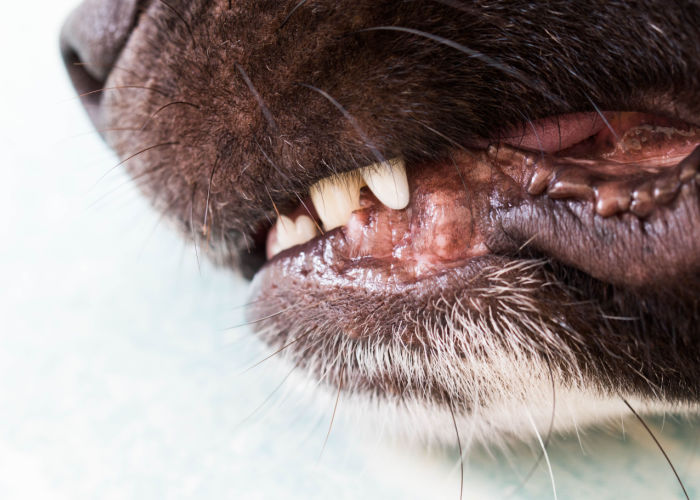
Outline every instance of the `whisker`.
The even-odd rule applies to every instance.
[[[181,12],[176,9],[165,0],[157,0],[164,5],[176,15],[179,20],[183,23],[187,30],[192,40],[193,46],[197,47],[198,45],[194,36],[192,28],[189,22],[185,18]]]
[[[281,215],[271,195],[267,186],[268,185],[264,185],[265,189],[268,196],[272,204],[274,210],[276,214],[278,220],[280,219]]]
[[[294,13],[308,1],[306,0],[300,0],[292,9],[287,15],[282,22],[277,30],[281,30],[288,22]]]
[[[207,226],[210,201],[211,189],[214,175],[218,165],[219,160],[219,156],[217,156],[211,171],[209,178],[204,214],[203,222],[202,227],[208,236],[208,230]]]
[[[92,202],[83,209],[86,212],[93,210],[99,210],[108,205],[107,202],[114,207],[126,206],[134,202],[141,197],[141,194],[133,191],[134,190],[125,190],[124,187],[129,186],[130,182],[126,182]],[[118,200],[124,203],[123,205],[117,205]],[[115,196],[119,193],[119,197]],[[104,207],[100,205],[104,203]]]
[[[335,418],[342,389],[343,383],[343,378],[345,365],[342,365],[340,371],[338,389],[333,410],[328,430],[320,453],[318,458],[319,462],[321,458],[328,442]]]
[[[553,433],[556,404],[556,391],[553,373],[549,359],[546,358],[549,370],[552,387],[552,411],[548,431],[542,448],[536,460],[528,472],[521,481],[519,485],[508,495],[508,498],[515,496],[526,484],[532,476],[544,457]]]
[[[284,313],[292,309],[292,306],[288,307],[275,313],[271,313],[271,314],[254,320],[248,321],[229,327],[225,328],[225,330],[231,330],[243,327],[250,326],[275,317]]]
[[[271,354],[262,359],[240,373],[239,375],[242,375],[255,368],[264,362],[279,354],[286,349],[300,340],[304,338],[313,332],[313,330],[309,330],[309,331],[295,338]],[[287,311],[285,310],[257,321],[261,321],[277,315]]]
[[[300,203],[306,211],[321,235],[324,235],[325,233],[321,226],[319,224],[306,204],[298,193],[295,193],[295,195],[299,201]]]
[[[620,138],[605,116],[589,95],[584,93],[587,99],[591,104],[597,113],[601,118],[608,129],[612,134],[618,142]]]
[[[496,69],[514,78],[530,88],[538,90],[546,97],[557,104],[568,107],[567,102],[561,98],[545,90],[541,82],[534,82],[519,70],[479,51],[470,48],[452,40],[440,36],[416,29],[398,26],[375,26],[377,27],[365,28],[357,31],[358,33],[376,31],[391,31],[407,33],[426,38],[459,51],[465,54],[469,57],[480,61],[488,66]]]
[[[350,123],[379,163],[386,163],[385,159],[369,139],[360,126],[356,119],[335,99],[322,89],[308,84],[298,83],[298,85],[314,91],[318,93],[329,101],[335,107],[337,108]]]
[[[154,92],[159,94],[165,97],[169,97],[169,95],[163,91],[157,88],[137,85],[120,85],[122,86],[105,87],[98,89],[79,94],[76,98],[80,98],[108,91],[117,90],[135,89],[146,90]]]
[[[663,455],[673,472],[681,488],[686,499],[690,500],[689,495],[675,467],[664,449],[650,428],[645,421],[635,410],[625,398],[621,397],[623,402],[629,409],[635,417],[642,425]]]
[[[193,107],[198,110],[201,108],[197,105],[186,101],[174,101],[160,107],[153,113],[149,117],[144,123],[138,131],[143,131],[146,127],[155,117],[158,114],[162,111],[172,106],[177,105],[184,105],[188,106]]]
[[[289,175],[280,170],[277,165],[270,157],[262,146],[258,143],[257,139],[253,138],[254,141],[260,151],[265,159],[279,174],[287,179],[290,179]]]
[[[236,425],[235,427],[240,427],[249,420],[263,408],[274,396],[281,388],[288,379],[292,374],[299,366],[299,362],[297,362],[292,368],[284,377],[282,380],[272,391],[257,407],[241,420]]]
[[[248,75],[240,64],[236,63],[234,64],[258,104],[266,120],[275,133],[277,135],[278,128],[272,114],[250,79]]]
[[[451,402],[448,402],[457,441],[459,454],[460,466],[460,493],[459,498],[462,500],[463,496],[464,476],[464,460],[461,440],[455,416],[453,407]]]
[[[532,130],[534,134],[539,147],[541,160],[544,161],[544,157],[545,155],[543,145],[535,126],[531,119],[523,114],[522,112],[518,112],[529,125]],[[523,129],[523,135],[526,133]],[[561,133],[559,139],[561,142]]]
[[[412,118],[414,122],[422,126],[431,132],[437,135],[448,142],[453,145],[458,149],[464,152],[468,152],[473,155],[469,150],[462,145],[456,141],[450,138],[444,134],[419,120]]]
[[[259,299],[251,301],[250,301],[246,303],[235,306],[231,309],[233,311],[248,307],[259,303],[264,302],[264,299]]]
[[[311,211],[298,193],[294,192],[295,195],[312,220],[314,224],[319,231],[321,235],[325,234],[322,228],[318,223],[313,215]],[[259,145],[256,140],[257,145],[267,162],[281,175],[285,177],[289,178],[289,176],[279,169],[277,165],[272,160],[260,144]],[[268,195],[272,202],[272,198],[268,189]],[[273,205],[276,212],[277,210],[273,200]],[[279,218],[279,212],[278,215]]]
[[[141,187],[143,183],[141,182],[133,182],[142,179],[157,172],[166,166],[164,163],[131,177],[89,204],[85,209],[88,210],[93,208],[113,195],[126,187],[132,186]]]
[[[92,189],[104,179],[110,173],[119,167],[123,165],[132,159],[140,155],[149,151],[157,148],[170,146],[179,145],[179,142],[175,141],[166,142],[150,146],[139,151],[129,156],[112,167],[104,174],[97,180],[91,189]]]
[[[518,248],[518,252],[522,251],[536,239],[540,234],[541,233],[537,232],[527,240]]]
[[[194,247],[197,266],[199,274],[201,275],[201,265],[199,257],[198,244],[198,237],[197,239],[194,223],[194,206],[195,198],[197,190],[197,185],[196,182],[193,186],[190,207],[190,225],[191,235]]]
[[[548,468],[549,475],[553,492],[554,499],[557,500],[557,495],[554,477],[546,447],[543,442],[541,436],[529,411],[525,411],[532,426],[539,443]]]
[[[143,255],[149,242],[151,241],[156,231],[163,221],[170,210],[179,200],[177,199],[172,200],[160,214],[157,219],[143,243],[137,255],[137,259],[140,259]]]

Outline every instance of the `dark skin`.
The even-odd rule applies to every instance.
[[[252,276],[264,264],[264,237],[277,213],[293,210],[318,179],[402,155],[411,169],[431,168],[498,131],[547,117],[577,112],[636,111],[700,126],[700,3],[693,1],[582,1],[576,2],[450,1],[194,1],[130,0],[103,14],[119,20],[109,40],[84,25],[85,12],[98,12],[100,2],[89,3],[73,17],[64,33],[64,53],[68,63],[90,58],[90,65],[69,68],[80,93],[93,92],[83,98],[93,120],[147,195],[218,262]],[[600,218],[585,201],[528,194],[526,185],[496,174],[492,183],[474,189],[474,201],[484,207],[477,221],[490,252],[464,264],[450,279],[421,284],[411,282],[379,295],[345,285],[340,273],[330,289],[321,284],[326,269],[315,269],[301,277],[303,265],[280,259],[259,271],[260,289],[251,319],[287,311],[260,323],[270,344],[281,347],[301,335],[350,337],[368,345],[401,327],[407,345],[420,344],[422,329],[405,327],[405,308],[419,310],[423,321],[446,323],[435,304],[445,294],[455,300],[476,289],[494,287],[482,270],[539,258],[536,280],[544,286],[527,291],[537,310],[505,310],[501,297],[479,296],[481,309],[519,326],[534,356],[560,369],[565,384],[573,351],[577,370],[590,385],[610,394],[631,394],[683,402],[700,402],[700,208],[698,185],[693,177],[678,195],[641,219],[629,214]],[[409,385],[402,377],[360,378],[343,386],[387,395]],[[331,356],[334,345],[298,341],[288,351],[314,369],[314,359]],[[435,400],[470,408],[466,394],[447,394],[438,383],[428,389]],[[347,327],[344,331],[325,327],[317,318],[326,314]],[[544,339],[528,326],[534,318],[553,335]],[[353,370],[336,367],[328,378],[352,377]],[[503,275],[514,287],[522,277],[521,270]],[[102,40],[101,51],[87,41]]]

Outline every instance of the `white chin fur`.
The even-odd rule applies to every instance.
[[[366,434],[376,432],[379,428],[382,436],[401,441],[432,445],[457,446],[455,423],[459,432],[461,446],[465,450],[474,445],[505,447],[516,442],[534,443],[538,438],[545,439],[551,426],[553,434],[578,433],[592,427],[602,428],[611,425],[619,427],[620,422],[634,417],[623,401],[623,396],[640,415],[659,415],[670,413],[690,416],[700,414],[700,404],[673,404],[627,395],[616,397],[606,396],[591,388],[564,386],[555,382],[554,391],[556,395],[553,409],[553,387],[548,373],[546,377],[536,376],[511,380],[512,394],[504,391],[474,412],[453,414],[447,407],[414,398],[402,399],[372,396],[366,393],[341,393],[342,411],[336,416]],[[325,384],[317,384],[315,375],[295,373],[289,381],[293,391],[321,411],[329,411],[334,407],[337,391]],[[526,397],[515,397],[515,394],[526,394]],[[539,370],[529,367],[534,375]],[[514,374],[520,370],[514,366]]]

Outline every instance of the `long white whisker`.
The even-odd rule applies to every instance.
[[[554,500],[558,500],[556,489],[554,477],[548,453],[540,434],[529,410],[526,410],[527,417],[531,424],[538,441],[543,452],[544,457],[547,465],[552,488]]]

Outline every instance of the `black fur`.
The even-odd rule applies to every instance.
[[[401,155],[411,161],[442,158],[455,148],[510,125],[567,112],[605,110],[632,110],[663,114],[700,125],[700,2],[677,0],[603,1],[405,0],[401,1],[309,0],[305,2],[268,0],[205,1],[155,0],[144,5],[107,79],[93,115],[108,140],[147,195],[218,261],[251,275],[262,264],[260,232],[275,216],[275,206],[282,210],[295,206],[312,183],[335,172],[352,170],[385,157]],[[558,315],[565,315],[568,329],[559,329],[559,342],[575,350],[580,370],[604,391],[632,393],[677,401],[700,401],[700,313],[699,308],[700,276],[695,255],[673,282],[647,283],[642,289],[621,287],[592,276],[546,252],[518,256],[550,259],[542,270],[561,292],[539,291],[540,315],[556,327]],[[375,330],[379,333],[411,303],[398,303],[386,310]],[[534,350],[565,371],[565,360],[552,359],[553,349]],[[361,300],[348,309],[348,315],[364,314]],[[282,330],[289,317],[273,323]],[[386,388],[406,381],[383,381]],[[534,347],[548,340],[532,339]]]

